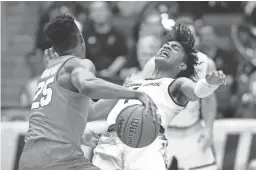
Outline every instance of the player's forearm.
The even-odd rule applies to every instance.
[[[95,77],[95,76],[92,72],[85,68],[77,68],[71,72],[71,81],[73,85],[77,88],[80,93],[90,97],[90,98],[95,99],[138,99],[142,94],[142,93],[122,86],[114,84],[99,78]]]
[[[110,112],[114,107],[118,101],[117,99],[102,99],[94,103],[91,103],[91,109],[89,109],[88,116],[88,121],[105,120],[107,119],[108,115]]]
[[[83,81],[81,84],[80,92],[92,98],[93,99],[138,99],[138,98],[141,93],[137,91],[118,85],[108,82],[102,79],[96,78],[97,77],[89,79]]]
[[[215,94],[213,94],[207,97],[202,100],[202,115],[203,119],[205,122],[205,128],[206,128],[211,131],[212,131],[213,127],[213,124],[216,117],[217,111],[217,103]]]
[[[181,90],[184,94],[186,97],[188,101],[195,101],[201,98],[204,98],[214,93],[214,91],[220,86],[216,85],[209,85],[205,79],[202,79],[195,83],[191,81],[186,81],[186,79],[183,83],[182,81]]]
[[[207,79],[202,79],[198,81],[193,88],[194,94],[199,98],[204,98],[209,96],[214,93],[214,91],[218,89],[219,85],[211,85],[205,80]]]

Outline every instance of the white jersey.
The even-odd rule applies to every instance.
[[[189,102],[184,110],[181,111],[169,124],[170,126],[187,127],[194,124],[195,123],[200,119],[200,101],[196,101],[194,102]],[[198,59],[198,64],[195,68],[196,71],[198,75],[197,79],[200,79],[205,78],[208,68],[208,56],[203,53],[198,51],[197,55]]]
[[[174,79],[168,78],[162,78],[158,79],[149,79],[132,81],[125,86],[132,89],[137,89],[138,91],[142,91],[146,93],[154,102],[157,105],[158,109],[158,114],[160,114],[161,118],[161,125],[166,129],[173,118],[175,116],[182,110],[184,109],[184,106],[180,106],[175,103],[169,94],[168,89],[170,85],[174,82]],[[138,104],[141,102],[137,100],[119,100],[108,116],[107,121],[108,125],[115,124],[116,119],[120,112],[126,107],[133,104]]]

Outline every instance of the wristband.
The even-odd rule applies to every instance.
[[[207,83],[206,79],[201,79],[196,83],[194,91],[195,95],[199,98],[203,98],[208,96],[214,92],[219,86],[220,85],[211,85]]]

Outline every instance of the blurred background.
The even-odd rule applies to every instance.
[[[165,31],[178,20],[193,23],[198,41],[197,48],[205,53],[214,60],[218,70],[222,69],[227,76],[227,85],[217,90],[218,109],[218,120],[235,119],[247,120],[256,118],[256,2],[237,2],[214,1],[193,2],[159,1],[155,2],[139,1],[113,1],[102,3],[76,1],[54,2],[30,2],[1,2],[1,79],[1,122],[27,121],[31,102],[36,89],[38,77],[44,69],[43,54],[44,49],[51,47],[51,43],[44,35],[43,30],[48,21],[62,13],[69,13],[75,17],[78,25],[83,34],[86,45],[86,57],[93,61],[96,67],[98,76],[118,84],[122,84],[126,78],[139,71],[150,57],[154,56],[162,43]],[[256,145],[256,136],[249,139]],[[255,152],[248,157],[256,159]]]

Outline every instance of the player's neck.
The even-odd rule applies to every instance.
[[[157,67],[154,71],[152,76],[154,77],[152,78],[175,78],[176,77],[176,73],[169,70],[157,69]]]

